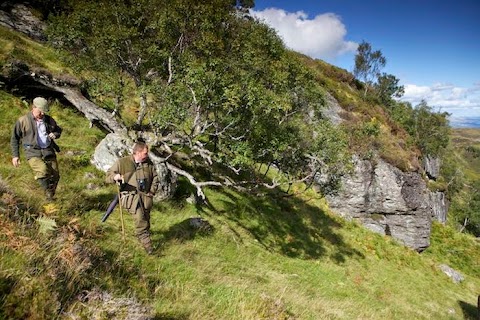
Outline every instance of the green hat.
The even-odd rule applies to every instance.
[[[36,97],[33,101],[33,105],[44,113],[48,113],[49,111],[48,101],[45,98],[41,97]]]

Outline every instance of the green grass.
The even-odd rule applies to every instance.
[[[477,169],[480,168],[480,129],[454,129],[452,135],[452,143],[454,147],[455,152],[457,153],[460,160],[460,165],[466,174],[466,178],[472,181],[476,181],[480,180],[480,170]]]
[[[451,196],[450,214],[449,225],[458,230],[464,230],[478,236],[480,235],[480,201],[479,197],[480,187],[480,129],[454,129],[452,134],[448,160],[455,163],[457,170],[460,174],[457,174],[460,178],[456,185],[457,192]]]
[[[52,114],[65,131],[58,142],[63,151],[59,155],[61,174],[57,202],[46,205],[24,159],[20,168],[13,168],[10,162],[9,137],[14,121],[29,109],[18,98],[0,89],[0,154],[0,176],[15,196],[2,192],[0,199],[0,319],[36,319],[69,318],[68,313],[80,315],[84,319],[93,318],[93,309],[109,317],[103,306],[92,301],[80,301],[77,297],[96,288],[119,298],[134,298],[150,308],[157,319],[474,319],[477,297],[480,292],[479,262],[480,256],[479,243],[471,236],[459,234],[448,227],[435,224],[432,233],[432,246],[421,255],[398,244],[391,238],[372,233],[352,222],[345,221],[330,212],[324,200],[311,191],[284,198],[283,190],[264,190],[258,196],[225,188],[206,189],[209,205],[197,206],[185,202],[188,188],[182,185],[174,199],[155,204],[152,214],[152,237],[156,250],[153,256],[146,255],[134,235],[132,218],[124,212],[126,237],[122,239],[120,214],[117,208],[104,224],[99,221],[115,191],[114,186],[103,184],[104,174],[93,167],[89,160],[103,134],[75,111],[58,103],[53,104]],[[441,263],[447,263],[465,276],[465,281],[456,285],[438,268]],[[201,216],[211,225],[211,229],[198,231],[188,225],[189,218]],[[57,226],[48,232],[41,232],[39,218],[54,220]],[[86,189],[89,184],[95,185],[97,189]]]
[[[10,30],[0,25],[0,67],[14,60],[23,61],[32,67],[45,69],[50,71],[51,73],[58,74],[68,72],[70,69],[59,62],[59,52],[36,42],[21,34]]]

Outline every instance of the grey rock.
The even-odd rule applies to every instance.
[[[127,137],[114,133],[110,133],[98,144],[96,148],[91,162],[96,167],[101,170],[105,172],[113,165],[118,158],[125,156],[130,154],[133,146],[133,141]]]
[[[339,125],[343,120],[340,115],[343,109],[340,106],[336,100],[330,93],[326,92],[326,108],[321,111],[323,116],[328,119],[335,125]]]
[[[444,192],[431,192],[430,195],[430,202],[432,206],[433,214],[434,219],[443,224],[447,221],[447,216],[449,205],[449,204],[448,200],[447,200]]]
[[[405,173],[379,158],[374,162],[367,160],[354,159],[355,167],[353,175],[342,178],[342,189],[337,193],[326,196],[330,208],[335,212],[348,219],[356,219],[367,228],[378,233],[391,236],[406,246],[416,250],[421,251],[428,247],[430,242],[431,223],[433,212],[426,184],[419,173]]]
[[[430,179],[435,180],[439,177],[440,173],[441,162],[440,158],[428,155],[424,157],[423,162],[423,166],[426,174]]]
[[[438,267],[450,278],[451,278],[454,283],[459,283],[463,281],[464,280],[464,276],[462,274],[448,266],[448,265],[443,264]]]
[[[7,1],[0,5],[0,25],[20,32],[36,40],[45,41],[46,37],[44,33],[46,29],[46,24],[35,16],[28,7],[22,4],[13,4]]]

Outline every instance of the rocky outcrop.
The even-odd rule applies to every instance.
[[[424,157],[423,164],[424,170],[429,179],[435,180],[439,177],[440,173],[441,162],[439,157],[433,157],[429,155],[428,155]]]
[[[3,2],[0,6],[0,25],[20,32],[36,40],[41,41],[45,41],[46,39],[44,32],[46,28],[46,24],[35,16],[28,7],[22,4],[14,3],[10,1]]]
[[[357,220],[372,231],[391,236],[410,248],[421,251],[428,247],[430,242],[431,223],[433,213],[428,190],[425,182],[418,173],[406,173],[380,159],[374,161],[355,159],[355,171],[353,175],[343,178],[341,191],[336,194],[327,196],[327,200],[331,209],[335,212],[347,218]]]
[[[131,154],[131,150],[133,146],[133,141],[129,138],[120,134],[110,133],[99,143],[95,149],[95,151],[91,161],[96,168],[105,172],[111,167],[118,158]],[[173,197],[177,184],[177,177],[175,173],[168,169],[164,162],[159,161],[159,157],[152,155],[151,158],[155,166],[160,179],[160,188],[157,192],[154,198],[157,201]]]
[[[430,200],[433,212],[433,215],[436,220],[442,223],[445,223],[447,219],[447,215],[449,204],[444,192],[430,192]],[[439,157],[435,157],[428,155],[423,158],[423,167],[426,177],[431,180],[436,181],[440,175],[441,161]]]
[[[446,210],[444,193],[433,193],[428,190],[425,182],[420,174],[411,172],[406,173],[380,159],[374,161],[354,159],[355,169],[353,175],[342,178],[342,189],[337,193],[325,196],[331,209],[345,218],[357,220],[367,228],[378,233],[391,236],[410,248],[421,251],[429,246],[432,216],[436,217],[440,221],[446,219]],[[323,115],[336,125],[342,122],[341,109],[334,97],[327,95],[327,107]],[[425,157],[424,168],[427,176],[435,179],[439,176],[440,162],[437,158]],[[322,186],[327,175],[318,174],[315,179],[316,184]]]
[[[449,204],[444,192],[430,192],[430,202],[432,207],[433,215],[434,219],[443,224],[447,221],[447,216]]]
[[[321,110],[322,116],[330,120],[334,125],[338,125],[344,121],[341,117],[342,109],[336,99],[328,92],[325,93],[326,104],[326,108],[325,108]]]

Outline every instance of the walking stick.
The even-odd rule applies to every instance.
[[[121,198],[120,185],[121,184],[117,183],[117,192],[120,206],[119,204],[119,206],[121,222],[122,232],[122,237],[123,241],[125,241],[125,237],[124,222],[123,216],[122,203]]]

